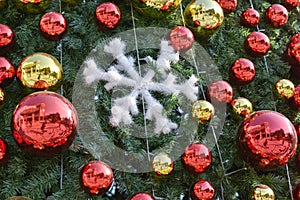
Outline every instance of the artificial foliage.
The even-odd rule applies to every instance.
[[[214,185],[216,192],[216,199],[244,200],[249,198],[251,191],[255,185],[262,184],[268,185],[274,192],[277,200],[291,200],[285,165],[273,171],[262,171],[256,170],[243,161],[238,152],[236,142],[237,128],[241,121],[232,117],[228,106],[224,126],[220,129],[216,129],[216,134],[220,136],[218,141],[223,163],[223,169],[216,146],[211,150],[213,159],[211,167],[202,174],[192,174],[184,168],[179,157],[174,164],[174,171],[166,177],[159,177],[152,172],[144,173],[131,173],[114,170],[115,187],[104,196],[92,196],[84,192],[80,185],[80,170],[87,162],[98,159],[86,149],[84,144],[78,136],[74,143],[63,155],[52,158],[37,158],[26,154],[16,145],[11,132],[11,119],[15,106],[29,93],[14,80],[5,90],[5,102],[0,111],[0,135],[8,144],[10,157],[6,165],[0,167],[0,199],[4,200],[9,197],[20,195],[29,197],[35,200],[74,199],[80,200],[89,199],[125,199],[137,192],[147,192],[154,195],[158,199],[188,199],[191,185],[201,179],[207,180]],[[54,0],[44,13],[35,14],[21,14],[12,2],[8,0],[8,6],[0,11],[0,23],[9,25],[14,31],[16,35],[16,44],[5,56],[10,59],[16,69],[23,58],[37,52],[45,52],[57,58],[62,64],[64,71],[64,76],[62,86],[58,93],[62,94],[71,101],[73,93],[84,89],[73,87],[79,69],[91,51],[100,43],[116,34],[133,28],[130,0],[113,2],[119,6],[122,13],[122,20],[116,29],[110,30],[102,30],[96,25],[94,17],[96,8],[103,1],[89,0],[80,1],[72,6],[64,1]],[[285,99],[277,99],[273,94],[275,84],[279,79],[288,78],[296,85],[300,84],[299,80],[289,75],[290,66],[283,58],[283,53],[290,38],[300,31],[300,14],[299,7],[289,12],[289,19],[286,25],[279,29],[272,28],[262,17],[259,27],[270,39],[271,47],[265,58],[252,58],[245,53],[243,45],[245,38],[257,28],[247,28],[240,25],[240,17],[243,11],[251,6],[248,0],[240,0],[235,11],[226,15],[219,31],[208,40],[197,40],[210,56],[221,74],[223,80],[229,81],[228,69],[237,58],[249,58],[257,68],[255,79],[250,84],[242,86],[233,85],[234,98],[245,97],[252,102],[254,111],[263,110],[276,110],[286,116],[294,123],[300,121],[300,116],[297,111],[290,108]],[[108,123],[108,119],[112,105],[110,100],[111,94],[104,89],[104,83],[99,82],[95,103],[98,119],[94,124],[99,124],[106,134],[106,138],[119,147],[128,151],[139,152],[146,152],[146,140],[142,138],[136,138],[124,130],[111,127]],[[39,27],[39,21],[43,14],[52,11],[59,12],[60,8],[68,23],[68,31],[65,37],[60,41],[49,41],[40,34]],[[179,25],[183,25],[180,8],[174,13],[163,19],[150,19],[137,12],[133,12],[136,27],[162,27],[171,29]],[[152,94],[158,98],[172,120],[176,121],[181,112],[177,97],[171,95],[167,97],[157,94]],[[153,151],[163,145],[168,144],[172,145],[174,134],[163,134],[150,137],[148,143],[149,149]],[[196,71],[184,61],[180,61],[171,67],[187,78]],[[209,125],[201,124],[193,140],[206,144],[212,141],[205,137],[207,132],[211,133]],[[288,164],[291,180],[291,185],[296,186],[300,181],[300,172],[296,169],[295,158]],[[253,6],[262,16],[270,5],[279,1],[273,1],[253,0]],[[157,56],[158,52],[150,49],[140,50],[140,57]],[[206,89],[207,85],[204,75],[200,73],[199,85]],[[135,119],[137,124],[143,124],[143,118],[141,114]],[[184,0],[182,4],[183,10],[190,1]],[[200,87],[199,99],[204,99]],[[108,153],[104,144],[102,148],[104,154]],[[214,126],[218,126],[218,121],[214,121]],[[147,35],[144,42],[149,42]],[[81,102],[86,105],[92,102]],[[132,52],[132,56],[136,56],[136,52]],[[141,160],[141,164],[149,161]]]

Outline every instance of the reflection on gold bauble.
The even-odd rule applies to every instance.
[[[251,200],[275,200],[275,196],[273,190],[269,187],[266,185],[260,184],[256,186],[255,185],[251,198]]]
[[[241,97],[234,99],[231,103],[232,110],[233,116],[234,117],[237,119],[243,119],[249,116],[252,112],[253,111],[252,104],[248,99]]]
[[[5,98],[4,91],[3,92],[2,88],[0,88],[0,107],[1,109],[4,103]]]
[[[294,85],[290,80],[286,79],[282,79],[278,80],[275,86],[276,90],[275,91],[276,96],[278,96],[280,98],[284,98],[288,99],[292,97],[294,93],[295,87]]]
[[[211,120],[215,112],[215,110],[213,106],[210,102],[203,100],[199,100],[195,102],[192,107],[192,116],[200,120],[198,121],[201,123],[209,122],[207,121]]]
[[[156,174],[159,175],[168,175],[173,171],[174,167],[174,163],[173,161],[168,154],[164,153],[160,153],[156,155],[155,155],[152,161],[152,167]]]
[[[30,14],[37,14],[42,12],[48,8],[52,1],[50,0],[12,0],[17,9],[23,13]]]
[[[136,10],[141,14],[145,16],[157,19],[166,17],[177,9],[181,2],[181,0],[132,0],[133,5],[135,9]]]
[[[188,4],[184,12],[184,22],[190,29],[194,34],[195,38],[208,38],[218,31],[224,19],[224,16],[223,11],[221,7],[216,1],[208,0],[193,0],[192,2]]]
[[[50,55],[45,53],[35,53],[23,59],[18,67],[16,75],[18,80],[24,87],[35,90],[49,90],[54,91],[58,89],[61,84],[63,77],[63,70],[61,64],[57,60],[57,59]]]

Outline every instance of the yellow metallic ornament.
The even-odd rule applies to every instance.
[[[278,80],[275,86],[276,90],[275,91],[276,96],[278,96],[280,98],[284,98],[288,99],[292,97],[294,93],[295,87],[294,85],[290,80],[286,79],[282,79]]]
[[[5,95],[2,88],[0,88],[0,109],[2,107],[5,99]]]
[[[50,0],[12,0],[12,1],[18,10],[24,13],[29,14],[37,14],[42,12],[48,8],[52,1]]]
[[[266,185],[261,184],[256,186],[255,185],[252,195],[251,200],[275,200],[275,195],[272,189]]]
[[[187,26],[194,34],[195,38],[208,38],[218,31],[224,19],[224,15],[223,10],[219,4],[215,1],[211,0],[193,0],[192,2],[188,4],[184,12],[184,22]]]
[[[172,159],[170,158],[168,154],[164,153],[160,153],[156,155],[155,155],[152,161],[152,167],[156,174],[159,175],[170,175],[174,168],[174,163]]]
[[[145,16],[150,17],[156,19],[164,18],[175,11],[179,6],[181,2],[181,0],[132,0],[133,5],[136,10],[141,14]]]
[[[198,119],[199,121],[199,123],[203,123],[207,122],[212,119],[213,116],[215,112],[214,106],[209,102],[205,100],[199,100],[195,102],[192,107],[192,115],[193,117]]]
[[[24,58],[20,64],[17,70],[16,76],[18,80],[24,87],[35,90],[47,90],[54,91],[58,89],[61,84],[63,77],[63,70],[61,65],[56,58],[48,54],[44,53],[35,53],[31,55]]]
[[[237,119],[243,119],[249,116],[253,111],[252,103],[247,99],[242,97],[241,97],[234,99],[231,103],[231,104],[233,116],[234,117]]]

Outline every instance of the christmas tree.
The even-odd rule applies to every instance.
[[[23,86],[21,81],[15,80],[3,89],[5,99],[0,110],[0,137],[6,141],[9,151],[7,162],[0,167],[0,200],[15,196],[24,196],[35,200],[44,199],[126,199],[137,192],[146,192],[158,199],[190,199],[195,181],[206,180],[212,184],[215,190],[214,199],[254,199],[254,191],[256,186],[266,185],[274,191],[275,198],[281,200],[292,199],[291,190],[300,182],[299,169],[296,164],[298,151],[278,160],[286,160],[287,164],[275,164],[266,170],[251,161],[253,157],[246,155],[237,144],[243,143],[240,128],[243,119],[247,113],[242,117],[235,117],[237,111],[227,102],[219,103],[207,94],[211,82],[225,80],[232,86],[232,98],[245,97],[252,103],[253,111],[269,110],[278,112],[283,119],[288,118],[295,126],[300,120],[298,113],[296,97],[291,97],[287,100],[275,92],[277,80],[288,79],[296,86],[300,83],[297,72],[300,60],[286,60],[286,50],[291,38],[300,32],[300,13],[299,6],[295,8],[288,7],[288,21],[282,25],[271,21],[271,17],[279,13],[266,13],[269,7],[274,4],[287,5],[288,0],[252,0],[238,1],[237,5],[224,10],[224,16],[216,28],[208,30],[191,29],[195,34],[195,41],[193,47],[180,53],[173,51],[168,35],[175,26],[184,26],[184,18],[188,22],[185,11],[190,1],[167,1],[157,13],[153,11],[160,1],[127,1],[112,2],[119,7],[121,14],[120,23],[117,15],[108,15],[113,27],[103,24],[95,15],[97,7],[104,2],[91,0],[39,1],[37,7],[25,7],[25,1],[17,0],[0,0],[0,24],[7,24],[15,33],[15,43],[12,48],[2,50],[1,55],[10,60],[16,70],[24,58],[38,52],[46,53],[56,58],[63,68],[63,77],[55,91],[73,103],[79,119],[78,133],[72,145],[60,155],[44,158],[39,157],[22,150],[17,144],[12,133],[13,112],[22,99],[34,91]],[[81,181],[81,170],[88,161],[100,160],[112,168],[114,181],[109,190],[102,195],[91,195],[83,189]],[[202,161],[209,165],[199,173],[192,172],[183,159],[185,147],[196,142],[203,144],[208,147],[212,161],[206,158]],[[42,16],[50,12],[62,13],[67,22],[67,30],[59,40],[43,33],[40,23]],[[233,78],[229,72],[232,65],[238,58],[245,58],[251,61],[256,69],[255,78],[242,83]],[[245,40],[253,32],[265,33],[270,41],[270,48],[263,56],[249,50]],[[174,169],[157,173],[152,168],[153,158],[160,153],[168,154],[174,162]],[[214,108],[209,107],[209,118],[197,119],[192,116],[193,103],[197,100],[211,100]],[[259,23],[249,28],[241,24],[242,13],[249,8],[255,9],[261,16]],[[272,150],[274,154],[282,152],[285,143],[282,139],[282,145]],[[280,133],[276,131],[277,135],[269,136],[280,140]],[[202,23],[200,16],[195,26]],[[44,72],[49,77],[58,75]],[[52,115],[50,121],[60,117]],[[272,197],[262,197],[261,199],[272,199]],[[35,0],[26,2],[36,4]],[[177,4],[176,10],[172,6]]]

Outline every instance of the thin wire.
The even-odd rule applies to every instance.
[[[131,9],[131,13],[133,29],[135,42],[135,46],[137,58],[138,65],[139,69],[139,73],[141,77],[142,76],[141,71],[141,67],[139,53],[137,37],[136,30],[135,20],[134,18],[133,7],[132,2],[130,3]],[[144,120],[144,128],[146,139],[146,145],[147,155],[149,162],[151,161],[150,154],[149,146],[148,135],[146,120],[146,118],[145,103],[144,98],[142,93],[142,104]]]
[[[290,192],[291,200],[294,200],[293,195],[291,181],[289,170],[288,164],[284,165],[286,166],[286,170],[288,182]],[[268,65],[266,57],[267,56],[263,56],[265,66],[268,77],[270,78],[269,68]],[[270,86],[271,95],[272,99],[272,102],[274,102],[274,110],[277,111],[276,105],[274,97],[272,90],[272,86]],[[250,4],[252,9],[254,9],[253,3],[252,0],[249,0]],[[257,26],[257,30],[260,31],[258,24]]]
[[[60,188],[62,191],[63,187],[63,183],[64,169],[63,155],[61,155],[60,158]],[[63,58],[62,45],[62,40],[59,41],[59,46],[58,51],[59,49],[60,64],[62,65]],[[62,13],[62,7],[61,0],[59,0],[59,12]],[[60,90],[61,95],[63,96],[63,85],[62,83]]]

